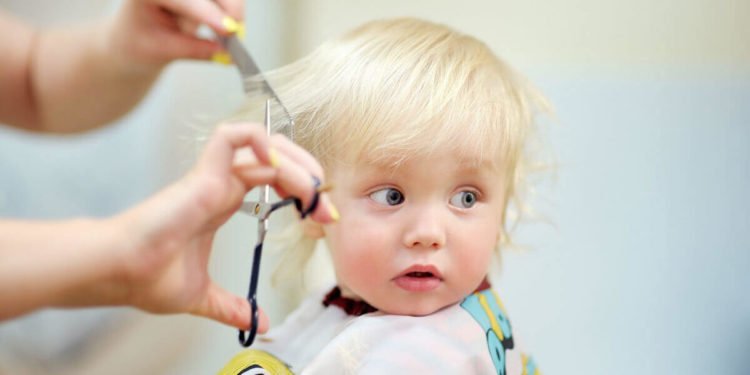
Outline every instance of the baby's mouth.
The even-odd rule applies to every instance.
[[[405,275],[409,277],[420,278],[429,278],[434,277],[434,274],[431,272],[420,272],[416,271],[414,272],[410,272]]]
[[[398,287],[409,292],[425,292],[433,290],[442,284],[442,276],[434,265],[413,265],[405,270],[393,280]]]
[[[429,264],[415,264],[403,270],[397,277],[424,278],[436,278],[442,281],[442,276],[436,266]]]

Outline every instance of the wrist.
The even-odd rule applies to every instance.
[[[106,259],[102,259],[102,263],[108,265],[108,268],[102,276],[102,284],[107,287],[103,290],[105,294],[104,298],[112,305],[128,305],[132,297],[132,291],[128,267],[137,253],[138,242],[134,240],[131,232],[131,228],[127,219],[119,215],[103,220],[100,224],[104,233],[103,240],[107,242],[105,246],[109,249],[106,255]]]
[[[163,209],[160,204],[160,193],[152,198],[109,220],[113,233],[113,237],[118,239],[115,245],[116,261],[111,273],[112,277],[110,281],[111,285],[116,285],[121,304],[149,310],[150,289],[163,276],[160,272],[167,261],[163,247],[169,243],[169,238],[165,236],[162,229]]]
[[[139,230],[138,214],[137,208],[102,221],[103,231],[107,233],[106,238],[110,241],[107,245],[110,250],[109,258],[101,261],[108,263],[108,269],[102,280],[102,284],[108,286],[101,291],[106,294],[112,305],[133,305],[136,298],[136,286],[140,279],[139,260],[145,245]]]

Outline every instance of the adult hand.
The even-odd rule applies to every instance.
[[[34,221],[0,220],[0,300],[0,321],[45,307],[74,307],[116,305],[129,305],[154,313],[189,313],[206,317],[243,329],[250,326],[250,305],[244,298],[231,294],[213,282],[208,274],[207,266],[216,230],[238,210],[246,193],[256,185],[269,183],[283,197],[290,195],[301,198],[305,207],[309,206],[315,192],[312,175],[323,181],[322,168],[312,156],[283,136],[267,137],[262,126],[255,124],[222,125],[210,140],[195,167],[183,178],[134,208],[109,219],[77,219],[61,221]],[[321,193],[319,204],[311,216],[316,222],[327,223],[337,220],[338,214],[325,193]],[[263,333],[269,325],[262,314],[258,330]]]
[[[220,35],[227,35],[236,32],[243,18],[244,6],[242,0],[127,0],[112,26],[110,42],[114,52],[124,60],[137,66],[160,67],[176,59],[186,58],[197,59],[209,59],[216,53],[222,51],[222,47],[217,42],[198,38],[195,34],[198,25],[205,24]]]
[[[124,230],[133,243],[125,247],[123,274],[126,286],[125,303],[150,312],[163,313],[187,312],[206,317],[246,330],[250,323],[250,308],[246,299],[229,293],[213,282],[206,271],[213,238],[218,228],[238,210],[247,191],[258,184],[271,184],[283,196],[289,194],[301,198],[304,205],[309,205],[314,194],[312,176],[323,178],[322,168],[313,157],[283,136],[267,137],[262,126],[249,124],[221,126],[207,145],[197,165],[184,178],[133,210],[113,219],[115,225]],[[326,194],[322,194],[320,203],[312,215],[313,220],[325,223],[333,221],[338,217]],[[237,150],[248,146],[253,151],[243,159],[237,156]],[[262,314],[258,330],[263,333],[268,327],[267,319]]]
[[[39,132],[72,133],[89,130],[111,122],[128,112],[144,97],[167,64],[173,60],[185,58],[208,59],[220,52],[226,56],[218,41],[199,39],[194,33],[199,24],[206,24],[221,36],[235,32],[241,27],[238,23],[243,17],[243,0],[126,0],[114,18],[85,24],[38,30],[0,9],[0,104],[0,122],[27,130]]]

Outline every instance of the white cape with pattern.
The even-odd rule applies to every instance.
[[[534,368],[518,350],[517,341],[514,349],[505,350],[503,357],[505,372],[495,367],[488,344],[488,332],[459,304],[450,306],[428,316],[416,317],[392,315],[375,312],[356,317],[347,315],[342,309],[334,306],[322,306],[322,295],[315,295],[306,299],[287,319],[283,324],[257,339],[252,348],[269,352],[288,365],[295,374],[528,374],[534,374]]]

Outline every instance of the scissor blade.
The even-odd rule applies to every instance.
[[[287,120],[287,129],[285,133],[293,140],[294,138],[294,123],[291,114],[263,75],[260,69],[241,41],[236,35],[218,38],[229,53],[234,63],[239,70],[243,86],[243,90],[247,95],[258,90],[270,96],[275,102],[279,104]]]
[[[272,209],[272,205],[268,203],[261,202],[247,201],[242,204],[240,211],[243,212],[260,220],[266,220]]]

